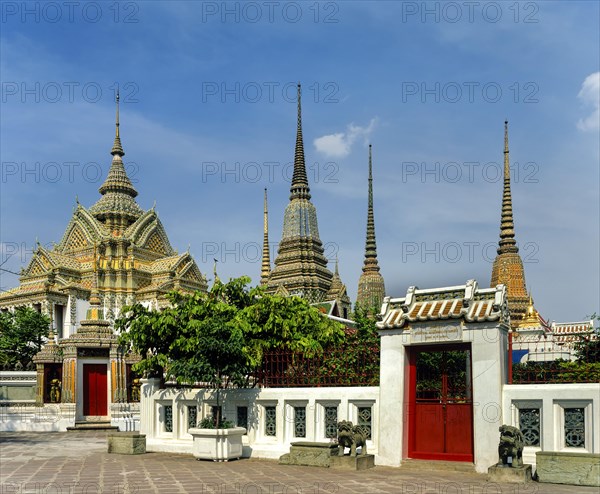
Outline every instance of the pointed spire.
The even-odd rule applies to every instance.
[[[290,199],[300,198],[301,199],[311,199],[306,171],[303,142],[302,127],[301,102],[301,86],[299,82],[297,89],[297,131],[295,151],[294,162],[294,169],[291,187],[291,194]]]
[[[365,251],[365,257],[361,275],[359,279],[356,305],[369,309],[379,309],[385,295],[385,287],[384,280],[380,272],[380,268],[378,264],[374,217],[373,198],[372,154],[372,145],[369,145],[368,176],[368,206],[366,236]]]
[[[367,226],[365,252],[365,259],[363,268],[363,272],[374,271],[379,271],[380,269],[378,265],[374,218],[373,203],[373,189],[372,166],[372,145],[369,143],[369,156],[368,167],[369,171],[368,180],[368,205]]]
[[[513,217],[510,177],[510,163],[508,137],[508,121],[504,121],[504,178],[500,233],[500,239],[497,251],[497,255],[493,263],[490,287],[494,287],[503,283],[507,288],[508,307],[510,315],[510,324],[513,329],[518,328],[519,324],[527,315],[528,301],[523,263],[518,253],[515,237]]]
[[[518,253],[515,237],[513,215],[510,176],[510,164],[508,138],[508,121],[505,121],[504,142],[504,184],[502,206],[499,246],[497,250],[498,254],[506,252],[511,252]]]
[[[117,88],[116,99],[116,130],[114,143],[111,152],[113,156],[117,155],[122,157],[125,154],[121,144],[120,138],[119,125],[120,127],[119,118],[119,106],[120,94]]]
[[[110,224],[110,228],[120,229],[134,222],[144,212],[134,200],[138,193],[127,174],[122,158],[125,154],[121,145],[119,124],[119,94],[117,91],[116,100],[116,130],[114,143],[111,153],[113,157],[111,165],[105,181],[98,190],[102,196],[89,210],[97,219]]]
[[[269,247],[268,226],[268,218],[267,195],[267,187],[264,190],[264,223],[263,230],[264,228],[263,239],[262,266],[261,271],[261,284],[263,285],[267,284],[271,272],[270,255]]]

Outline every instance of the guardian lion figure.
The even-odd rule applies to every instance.
[[[367,448],[366,444],[368,433],[364,428],[358,425],[354,426],[352,422],[343,420],[337,423],[338,431],[339,456],[344,456],[344,451],[346,447],[350,448],[350,456],[357,456],[356,448],[361,447],[361,451],[360,456],[363,456],[367,454]]]
[[[524,437],[521,431],[515,427],[507,425],[503,425],[499,427],[500,437],[500,441],[498,450],[499,454],[499,460],[498,464],[502,465],[506,465],[514,467],[519,467],[523,465],[522,455],[524,444]],[[511,463],[507,460],[510,456],[513,462]]]

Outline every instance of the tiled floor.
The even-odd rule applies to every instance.
[[[407,472],[399,468],[381,467],[359,472],[348,472],[313,467],[281,466],[274,461],[249,459],[220,463],[197,461],[189,455],[154,453],[136,456],[107,454],[106,432],[71,432],[67,433],[1,433],[0,438],[0,494],[32,494],[45,493],[92,494],[161,493],[278,494],[384,493],[405,494],[492,494],[500,493],[523,494],[599,493],[597,488],[534,483],[524,484],[496,484],[487,482],[485,475],[450,472]]]

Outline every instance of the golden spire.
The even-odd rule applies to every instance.
[[[269,276],[271,271],[270,258],[269,244],[268,229],[268,219],[267,196],[267,187],[264,190],[264,221],[263,246],[262,259],[261,280],[261,284],[263,285],[267,284]]]
[[[518,253],[518,248],[515,239],[514,223],[513,216],[510,176],[510,164],[508,140],[508,121],[505,121],[504,144],[504,185],[502,207],[500,233],[500,239],[499,246],[497,250],[498,254],[509,252]]]
[[[499,284],[504,284],[507,289],[508,307],[510,315],[510,324],[513,329],[518,328],[521,321],[525,319],[527,313],[528,301],[523,263],[518,252],[518,248],[516,244],[513,217],[510,175],[510,164],[508,138],[508,121],[504,121],[504,177],[500,234],[500,238],[496,257],[492,268],[491,287],[495,287]]]
[[[528,297],[529,298],[528,305],[525,315],[522,321],[518,324],[518,328],[532,327],[536,327],[540,326],[540,321],[538,316],[538,312],[535,310],[531,292],[529,292]]]

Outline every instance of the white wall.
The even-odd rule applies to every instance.
[[[574,384],[533,384],[505,385],[503,395],[503,415],[507,424],[519,427],[519,408],[539,408],[541,412],[541,426],[540,447],[524,447],[524,462],[535,466],[536,460],[535,451],[561,451],[589,453],[600,453],[600,384]],[[565,448],[564,419],[564,408],[579,408],[584,408],[585,424],[585,446],[581,448]]]
[[[235,422],[238,406],[248,406],[248,432],[244,439],[244,456],[275,459],[288,452],[292,441],[306,441],[331,442],[324,434],[325,406],[337,406],[337,420],[351,420],[356,426],[358,407],[371,407],[373,440],[367,442],[367,451],[378,456],[379,407],[379,387],[329,387],[324,388],[272,388],[227,390],[223,396],[223,416]],[[213,390],[199,389],[170,389],[159,390],[155,380],[143,380],[141,410],[141,432],[147,436],[147,451],[192,452],[192,438],[187,432],[187,405],[198,405],[198,420],[211,413],[211,406],[216,405],[216,397]],[[294,437],[294,406],[306,408],[306,437]],[[276,407],[276,436],[268,436],[265,430],[265,407]],[[173,432],[165,430],[164,406],[173,406]]]

